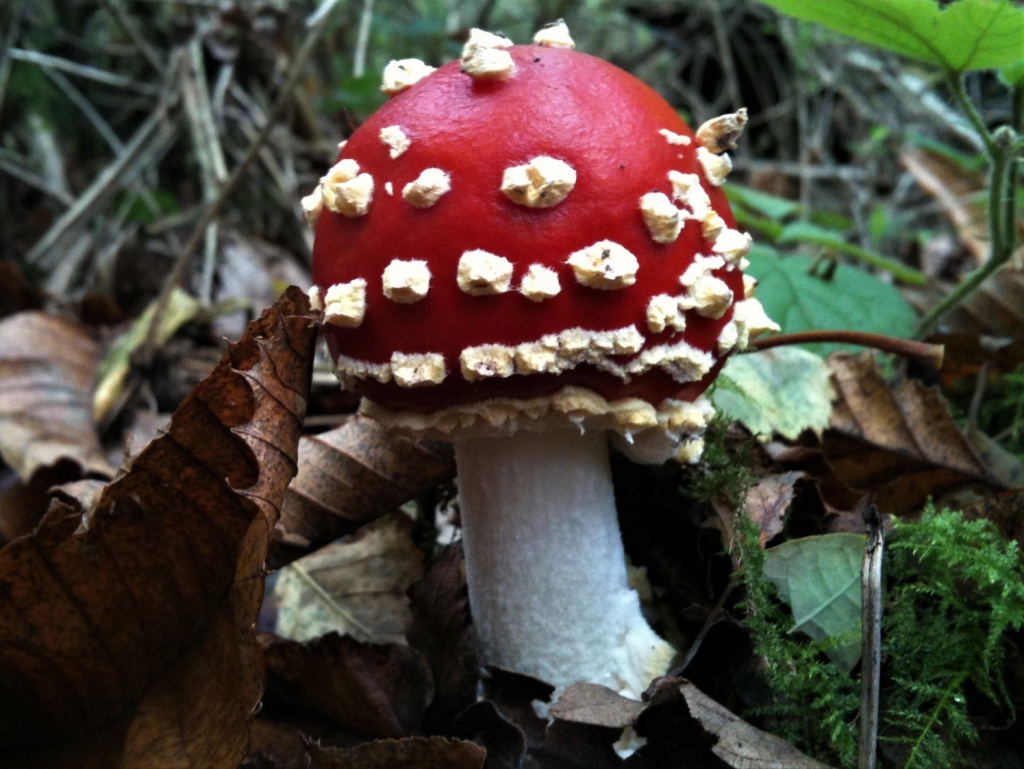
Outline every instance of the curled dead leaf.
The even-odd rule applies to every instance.
[[[387,433],[376,421],[360,416],[355,416],[336,429],[302,439],[299,448],[299,470],[287,493],[280,520],[275,528],[270,564],[274,567],[280,566],[387,513],[453,475],[454,463],[450,446],[437,441],[416,441]]]
[[[478,745],[460,740],[450,740],[439,737],[415,737],[399,740],[383,740],[365,743],[354,748],[322,748],[316,745],[309,745],[308,750],[313,761],[312,769],[482,769],[487,752]]]
[[[64,458],[78,464],[80,475],[90,474],[110,478],[114,470],[104,458],[92,418],[91,393],[97,362],[97,345],[85,329],[66,320],[39,312],[23,312],[0,321],[0,454],[27,484],[38,470],[52,467]]]
[[[402,642],[412,620],[406,590],[423,574],[423,555],[411,539],[412,522],[404,513],[395,512],[365,526],[340,541],[293,562],[281,570],[273,592],[272,601],[277,610],[277,634],[293,640],[305,641],[333,631],[370,643]]]
[[[409,646],[398,644],[370,645],[333,632],[305,643],[299,643],[270,636],[261,637],[272,682],[275,678],[293,685],[301,699],[345,726],[372,737],[403,737],[418,731],[426,708],[433,697],[433,684],[429,667],[421,655]]]
[[[309,384],[315,333],[304,294],[291,289],[233,345],[215,370],[179,405],[166,434],[153,441],[134,461],[131,470],[105,488],[86,524],[78,501],[56,499],[36,532],[0,550],[0,765],[6,767],[93,767],[139,769],[176,762],[186,755],[193,766],[234,769],[246,751],[246,720],[262,691],[263,658],[252,630],[263,593],[263,562],[272,524],[292,473]]]
[[[456,715],[475,702],[479,677],[475,635],[471,624],[465,566],[461,541],[447,546],[438,559],[428,567],[423,577],[408,589],[414,622],[408,633],[409,643],[424,655],[433,673],[436,695],[426,715],[429,728],[439,731],[448,731]]]
[[[953,420],[938,391],[909,380],[891,388],[882,376],[871,354],[835,353],[828,358],[839,395],[834,407],[831,424],[822,441],[823,451],[838,480],[856,490],[875,492],[877,505],[884,511],[898,513],[918,509],[928,497],[960,484],[978,482],[1000,486],[998,480],[980,458],[977,451]]]

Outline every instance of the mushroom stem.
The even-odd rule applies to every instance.
[[[675,650],[652,630],[642,616],[637,593],[629,587],[621,536],[616,515],[606,436],[603,432],[553,428],[544,434],[522,430],[508,437],[459,437],[455,443],[470,605],[485,663],[528,674],[555,685],[558,693],[576,680],[604,685],[637,700],[652,679],[665,673]]]

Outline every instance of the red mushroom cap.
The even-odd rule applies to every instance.
[[[719,229],[735,226],[724,192],[709,180],[694,134],[663,97],[635,77],[601,59],[563,48],[529,45],[506,48],[516,67],[507,79],[474,78],[460,70],[459,60],[446,64],[393,97],[352,135],[338,158],[357,161],[357,172],[373,178],[372,197],[362,216],[324,211],[315,230],[314,281],[328,300],[330,287],[365,280],[365,311],[340,325],[325,324],[325,338],[346,382],[370,400],[390,410],[427,412],[496,397],[535,398],[572,384],[591,389],[610,401],[636,397],[656,406],[666,399],[693,401],[712,383],[730,348],[719,340],[734,311],[731,305],[715,318],[684,306],[676,325],[659,330],[648,319],[652,297],[687,295],[680,279],[699,255],[714,256],[715,234],[677,197],[683,227],[674,241],[657,243],[640,207],[642,196],[659,192],[674,199],[669,173],[696,174],[706,192]],[[565,363],[560,373],[527,373],[513,361],[486,362],[468,379],[459,360],[467,348],[494,344],[513,349],[574,329],[607,333],[634,327],[630,352]],[[575,170],[575,184],[561,202],[541,208],[524,205],[501,190],[507,169],[550,157]],[[616,243],[636,257],[635,281],[625,277],[612,288],[581,284],[568,257],[603,241]],[[461,258],[474,250],[488,252],[511,262],[511,279],[481,296],[468,293],[458,280]],[[444,376],[400,385],[387,369],[395,354],[443,356]],[[392,261],[427,263],[430,290],[409,293],[387,296],[384,275]],[[699,376],[648,363],[658,357],[644,352],[681,342],[707,354]],[[556,273],[560,291],[551,297],[523,295],[523,279],[536,264]],[[704,273],[721,280],[738,302],[744,298],[744,280],[737,263],[745,249]],[[403,191],[429,168],[446,173],[451,188],[419,197],[403,198]]]

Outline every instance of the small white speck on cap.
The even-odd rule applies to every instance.
[[[534,264],[529,267],[520,284],[520,292],[532,301],[539,302],[556,296],[560,291],[560,285],[558,274],[552,269],[540,264]]]
[[[384,186],[386,194],[392,197],[394,193],[393,189],[393,185],[391,181],[387,181]]]
[[[541,28],[533,37],[533,43],[541,46],[571,49],[575,49],[575,43],[571,37],[569,30],[564,20],[559,19],[558,21],[550,23]]]
[[[668,177],[673,189],[673,197],[675,201],[689,207],[694,217],[701,220],[711,209],[710,198],[703,187],[697,174],[686,174],[673,170],[668,173]]]
[[[642,196],[640,200],[640,210],[653,240],[659,243],[670,243],[676,240],[682,228],[681,212],[663,192],[651,192]]]
[[[464,252],[459,260],[457,277],[458,285],[462,291],[473,296],[485,296],[505,293],[509,290],[513,271],[513,264],[508,259],[479,249]]]
[[[705,239],[714,242],[726,227],[726,223],[718,213],[709,208],[701,218],[702,231]]]
[[[316,312],[321,312],[324,308],[320,290],[317,285],[313,285],[307,292],[308,297],[311,309]]]
[[[504,80],[510,78],[515,73],[515,64],[510,54],[505,50],[494,48],[479,48],[471,56],[462,58],[461,71],[474,79],[495,80]]]
[[[360,278],[349,282],[336,284],[329,287],[324,298],[325,306],[324,310],[325,322],[345,328],[355,328],[361,325],[365,316],[366,306],[366,288],[368,282],[364,279]]]
[[[441,197],[451,189],[450,176],[440,168],[428,168],[421,172],[417,179],[407,184],[403,189],[402,196],[405,201],[418,208],[425,208],[433,206]]]
[[[748,254],[752,246],[752,239],[749,233],[740,232],[730,228],[726,228],[716,238],[712,249],[714,253],[721,254],[729,266],[736,266],[740,260]]]
[[[577,178],[576,172],[567,162],[548,156],[537,156],[525,164],[507,168],[504,172],[500,190],[513,202],[532,208],[546,208],[554,206],[563,201],[574,188]]]
[[[303,216],[311,227],[316,228],[320,216],[323,208],[323,197],[321,187],[319,183],[313,192],[301,199],[301,204],[303,212]]]
[[[408,354],[393,351],[391,358],[390,367],[395,383],[401,387],[411,387],[435,385],[443,382],[447,373],[446,366],[443,354],[437,353]]]
[[[466,42],[461,55],[463,59],[471,57],[480,50],[487,49],[498,49],[511,47],[513,43],[508,37],[500,33],[496,34],[477,28],[471,28]]]
[[[720,355],[724,355],[737,347],[740,337],[737,321],[733,318],[723,326],[719,334],[717,341],[717,350]]]
[[[723,153],[718,156],[702,146],[697,148],[697,158],[703,169],[706,177],[709,184],[716,186],[721,186],[732,169],[732,164],[731,159],[727,153]]]
[[[343,150],[347,143],[348,143],[347,140],[343,140],[338,143],[337,148],[339,152]]]
[[[428,294],[431,275],[427,262],[420,260],[405,260],[393,259],[384,270],[382,275],[383,293],[389,299],[397,303],[406,304],[412,304],[424,298]]]
[[[719,256],[706,256],[698,254],[680,277],[679,281],[683,286],[691,287],[699,280],[710,275],[715,270],[721,269],[725,266],[725,262],[723,258]]]
[[[696,281],[689,290],[697,313],[704,317],[715,319],[721,318],[732,303],[734,294],[724,281],[719,278],[709,275],[705,275]]]
[[[409,148],[411,141],[399,125],[391,125],[381,129],[380,134],[381,141],[390,148],[390,158],[395,159],[402,155]]]
[[[578,282],[587,287],[604,290],[620,289],[634,284],[639,266],[637,258],[623,246],[610,240],[602,240],[570,255],[566,263],[572,267]]]
[[[750,275],[744,274],[743,276],[744,292],[744,299],[748,299],[752,297],[759,283],[757,279]]]
[[[740,136],[748,120],[747,108],[741,108],[737,112],[721,115],[702,124],[696,133],[698,143],[711,152],[717,154],[729,150],[736,149],[736,142]]]
[[[401,60],[393,60],[385,67],[381,89],[385,94],[392,96],[407,89],[434,71],[434,68],[417,59],[405,59]]]
[[[463,377],[468,381],[475,381],[486,378],[503,378],[511,376],[515,370],[515,348],[498,344],[490,344],[464,348],[460,355],[460,364]]]
[[[321,184],[328,185],[332,185],[342,183],[354,179],[360,172],[360,167],[357,161],[351,158],[342,158],[321,178]]]
[[[651,298],[646,309],[646,318],[648,327],[652,333],[660,333],[670,326],[677,331],[684,331],[686,323],[685,317],[680,310],[677,298],[666,294],[660,294]]]
[[[367,173],[361,173],[351,179],[337,183],[330,183],[326,182],[321,186],[325,204],[329,210],[352,218],[365,215],[372,200],[374,188],[374,179]]]
[[[670,145],[681,146],[687,146],[691,144],[691,138],[685,135],[676,133],[666,128],[659,129],[658,133],[663,136]]]
[[[781,330],[780,326],[767,316],[761,303],[756,298],[748,298],[735,304],[733,316],[738,324],[743,324],[749,337],[755,337],[766,332],[777,332]]]

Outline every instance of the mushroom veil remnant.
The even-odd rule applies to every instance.
[[[362,410],[389,428],[455,442],[470,604],[484,662],[535,676],[561,689],[578,680],[599,683],[634,698],[669,667],[675,650],[649,627],[628,581],[609,468],[608,439],[637,462],[697,461],[712,408],[704,393],[730,354],[746,345],[752,335],[773,329],[742,273],[751,238],[738,230],[720,186],[731,165],[723,151],[733,146],[747,118],[744,110],[710,122],[695,134],[660,96],[632,75],[577,50],[563,22],[539,31],[532,45],[514,45],[505,37],[473,29],[461,60],[433,69],[413,59],[389,64],[383,89],[392,97],[345,142],[336,163],[302,204],[315,231],[314,290],[323,303],[324,333],[342,384],[364,396]]]

